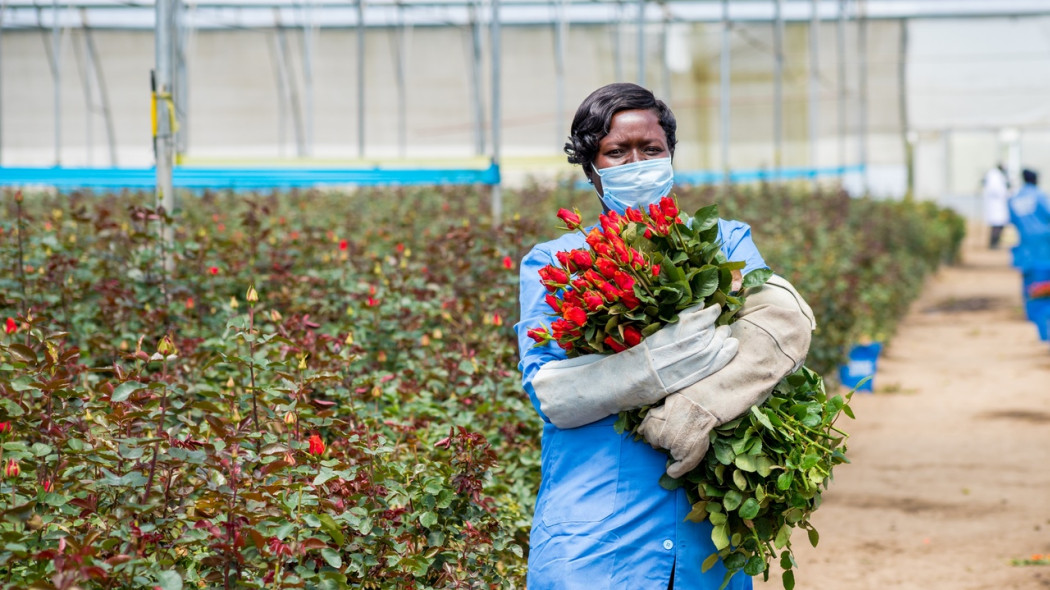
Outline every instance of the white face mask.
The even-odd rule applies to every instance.
[[[645,210],[650,204],[669,194],[673,186],[674,174],[670,157],[640,161],[602,169],[593,168],[600,178],[603,192],[599,197],[607,208],[621,214],[628,208]]]

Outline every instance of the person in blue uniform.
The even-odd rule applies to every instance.
[[[682,476],[697,465],[707,451],[711,429],[737,417],[768,396],[776,382],[803,364],[814,323],[812,311],[789,283],[776,275],[763,287],[750,293],[733,326],[715,327],[718,308],[685,310],[678,320],[625,351],[611,355],[586,355],[570,359],[555,342],[537,347],[527,333],[552,321],[538,270],[556,262],[556,252],[588,247],[578,231],[535,246],[520,264],[520,321],[515,327],[519,341],[523,386],[543,421],[540,482],[531,534],[527,583],[529,590],[577,589],[596,590],[713,590],[721,586],[726,570],[721,563],[703,573],[700,564],[714,551],[710,524],[686,521],[690,508],[684,489],[668,490],[659,485],[660,475]],[[606,210],[645,207],[670,193],[673,183],[672,158],[677,137],[674,114],[646,88],[621,82],[597,89],[579,105],[565,149],[570,163],[580,164]],[[744,273],[766,267],[746,223],[719,219],[719,241],[728,260],[746,262]],[[650,410],[640,429],[645,441],[614,432],[616,413],[663,400],[663,404]],[[739,571],[727,584],[731,590],[751,589],[751,579]]]

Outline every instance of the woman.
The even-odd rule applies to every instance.
[[[555,252],[586,247],[582,234],[575,233],[535,246],[521,263],[521,320],[516,326],[520,346],[523,386],[544,421],[541,475],[530,545],[528,589],[717,589],[727,571],[721,563],[701,574],[701,564],[715,549],[710,539],[711,525],[684,520],[690,509],[684,489],[666,490],[657,483],[664,471],[678,477],[697,465],[707,449],[711,429],[744,413],[753,403],[760,403],[782,377],[802,365],[813,325],[811,311],[788,283],[775,276],[768,286],[751,293],[732,328],[716,328],[717,309],[684,311],[677,323],[660,330],[635,347],[614,355],[589,355],[569,360],[558,345],[536,346],[527,334],[530,329],[548,325],[551,319],[538,269],[555,262]],[[571,163],[580,164],[606,210],[644,207],[669,193],[673,183],[671,160],[675,145],[676,120],[667,106],[649,91],[633,84],[616,83],[600,88],[585,99],[577,111],[565,149]],[[745,273],[765,266],[745,223],[719,220],[719,240],[728,259],[746,261]],[[618,411],[662,401],[663,405],[651,410],[641,428],[645,442],[615,432],[613,425]],[[739,572],[727,587],[736,590],[751,588],[751,580]]]

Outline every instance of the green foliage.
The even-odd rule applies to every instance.
[[[0,478],[0,584],[4,587],[254,587],[381,588],[522,587],[533,497],[539,480],[539,421],[520,387],[513,325],[517,316],[517,262],[532,244],[555,235],[550,213],[576,200],[586,219],[596,219],[598,206],[592,194],[535,186],[507,194],[506,210],[519,212],[498,229],[483,222],[488,196],[463,188],[365,190],[344,194],[314,191],[240,196],[217,192],[186,197],[183,208],[169,214],[148,208],[152,195],[27,194],[24,204],[5,194],[0,226],[0,320],[12,319],[14,333],[0,333],[0,417],[2,466],[15,462],[18,473]],[[748,221],[767,261],[796,285],[815,309],[820,327],[807,365],[827,372],[841,362],[845,346],[863,335],[890,334],[900,312],[921,286],[922,277],[959,248],[956,218],[923,203],[866,201],[799,191],[740,191],[718,202],[723,216]],[[688,211],[711,202],[697,191],[680,195]],[[157,240],[160,224],[170,224],[175,238],[169,249]],[[312,434],[326,445],[322,455],[309,452]],[[757,507],[742,497],[738,509],[749,515]],[[246,301],[251,286],[259,301]]]

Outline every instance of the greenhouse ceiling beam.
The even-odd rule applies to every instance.
[[[1014,17],[1050,15],[1050,5],[1044,0],[1001,0],[997,2],[960,0],[950,3],[939,0],[867,0],[865,10],[867,19],[962,18]],[[187,24],[198,29],[273,28],[273,9],[281,10],[284,23],[289,26],[308,26],[300,6],[292,2],[272,0],[205,0],[194,4]],[[111,0],[75,0],[52,6],[51,10],[58,10],[60,26],[80,27],[79,8],[91,11],[91,20],[95,29],[153,29],[154,6],[152,2],[122,3]],[[403,1],[406,23],[415,26],[460,26],[469,24],[471,0]],[[650,24],[669,18],[672,22],[722,22],[720,0],[667,0],[661,4],[663,11],[645,11],[644,18]],[[501,4],[501,22],[502,26],[531,26],[556,24],[561,9],[559,0],[517,0]],[[563,12],[567,25],[616,24],[621,17],[618,1],[575,1]],[[317,26],[330,29],[356,27],[360,21],[356,6],[343,0],[315,0],[312,17]],[[29,0],[5,0],[1,26],[10,29],[38,29],[37,12],[50,10]],[[777,13],[775,0],[735,0],[731,5],[731,19],[735,22],[775,22]],[[362,20],[365,27],[395,28],[399,25],[397,0],[374,0],[367,2]],[[783,0],[782,18],[790,22],[809,22],[812,18],[812,3],[808,0]],[[838,0],[818,0],[818,19],[832,22],[838,18]]]

